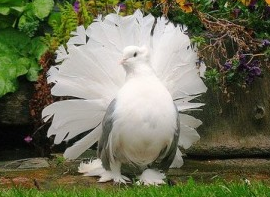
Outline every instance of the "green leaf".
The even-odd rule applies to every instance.
[[[35,62],[32,62],[32,64],[26,75],[26,78],[30,81],[35,81],[39,78],[38,77],[39,72],[41,69],[40,65]]]
[[[31,46],[31,51],[30,51],[34,58],[35,57],[38,61],[44,53],[48,50],[48,46],[42,41],[42,37],[36,37],[32,39]]]
[[[15,6],[11,7],[11,9],[16,11],[20,13],[22,13],[25,9],[26,6]]]
[[[54,1],[52,0],[34,0],[33,3],[33,11],[35,15],[36,16],[40,19],[43,19],[48,16],[52,9],[54,5]]]
[[[25,0],[0,0],[0,5],[3,4],[7,5],[8,6],[14,6],[23,5],[25,2]]]
[[[46,47],[42,46],[45,45],[41,42],[41,38],[36,38],[31,40],[27,35],[14,29],[10,28],[10,29],[1,30],[0,37],[0,97],[4,95],[9,92],[13,92],[17,89],[18,85],[17,77],[24,75],[26,75],[26,78],[30,81],[34,81],[38,79],[38,74],[41,69],[40,64],[39,66],[38,61],[42,54],[46,51]]]
[[[18,86],[18,85],[17,81],[12,81],[8,80],[0,75],[0,97],[4,95],[9,92],[15,92],[17,90]]]
[[[25,5],[24,7],[25,2],[22,0],[0,0],[0,14],[5,15],[9,15],[12,10],[13,10],[20,13],[24,11]]]
[[[61,13],[59,12],[53,12],[49,15],[48,22],[48,23],[52,28],[55,23],[60,25],[61,23]]]
[[[16,80],[16,68],[12,66],[13,64],[12,57],[0,57],[0,97],[9,92],[13,92],[17,90],[18,84]]]
[[[35,32],[37,31],[39,24],[39,20],[37,20],[37,18],[33,15],[31,15],[31,12],[27,12],[27,13],[21,16],[19,20],[18,27],[20,30],[21,31],[26,33],[29,37],[33,37]]]
[[[10,8],[8,7],[0,7],[0,14],[4,15],[8,15],[10,12]]]
[[[7,16],[0,16],[0,29],[9,28],[7,27],[12,27],[13,24],[16,19],[16,17],[11,15]]]

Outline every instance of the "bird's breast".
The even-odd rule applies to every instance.
[[[145,81],[142,80],[135,83],[128,84],[120,90],[116,100],[117,100],[114,113],[114,119],[111,142],[115,150],[116,154],[119,153],[128,157],[127,160],[130,160],[135,163],[142,164],[146,164],[150,163],[158,157],[161,151],[168,146],[170,146],[177,126],[176,119],[177,121],[177,113],[171,96],[164,86],[160,83]]]

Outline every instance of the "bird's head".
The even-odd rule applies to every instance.
[[[137,69],[135,68],[141,65],[148,65],[149,63],[149,54],[148,50],[146,46],[141,47],[135,46],[129,46],[123,49],[123,57],[121,63],[125,69],[127,71]]]

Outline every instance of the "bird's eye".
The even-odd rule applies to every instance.
[[[136,51],[133,55],[133,57],[136,57],[137,56],[137,52]]]

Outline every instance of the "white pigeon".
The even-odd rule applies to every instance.
[[[197,54],[190,47],[190,41],[183,28],[174,25],[163,17],[156,19],[151,15],[144,16],[138,9],[133,15],[122,17],[117,14],[109,14],[104,19],[100,17],[85,30],[81,25],[67,44],[67,53],[63,46],[57,51],[58,55],[56,61],[61,64],[50,68],[48,79],[49,83],[54,83],[51,93],[56,96],[70,96],[75,98],[53,103],[44,109],[42,115],[45,122],[52,118],[52,123],[48,131],[48,136],[55,135],[54,143],[58,144],[68,140],[86,131],[93,130],[65,151],[64,157],[68,159],[75,159],[98,141],[98,158],[86,164],[81,162],[78,171],[87,176],[100,176],[99,182],[111,181],[125,183],[130,179],[121,174],[121,165],[126,164],[140,169],[142,173],[139,177],[139,182],[146,185],[153,184],[163,184],[166,177],[163,173],[170,167],[179,167],[183,164],[182,155],[178,147],[188,148],[200,138],[195,129],[201,125],[201,121],[189,115],[178,112],[199,108],[203,103],[189,102],[207,90],[200,76],[199,70],[196,66]]]

